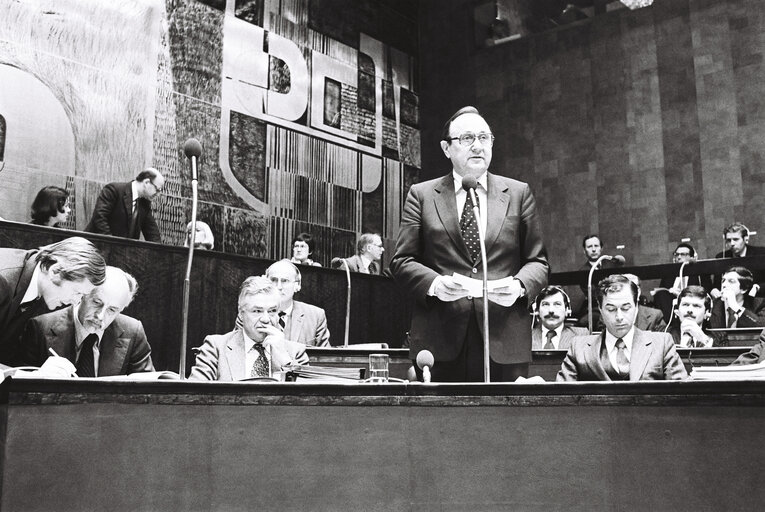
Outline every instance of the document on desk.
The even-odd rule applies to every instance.
[[[763,363],[709,367],[694,367],[689,375],[692,380],[760,380],[765,379],[765,361]]]
[[[468,290],[469,295],[473,297],[483,297],[483,284],[482,280],[468,277],[460,274],[455,273],[452,275],[453,280]],[[491,291],[508,286],[513,282],[515,276],[509,276],[501,279],[489,280],[487,284],[489,292]]]

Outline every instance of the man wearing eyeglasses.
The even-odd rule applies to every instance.
[[[436,359],[432,371],[432,381],[483,381],[483,298],[473,296],[453,278],[453,274],[482,280],[482,266],[477,234],[480,228],[485,232],[488,279],[510,278],[507,285],[489,292],[490,373],[493,381],[510,381],[527,374],[531,355],[531,319],[527,312],[527,297],[535,297],[546,284],[549,268],[534,197],[526,183],[489,173],[494,137],[488,124],[475,107],[463,107],[444,124],[440,145],[452,168],[447,176],[411,186],[405,203],[395,251],[390,267],[398,283],[415,298],[410,333],[410,358],[415,359],[420,350],[428,349]],[[477,190],[480,225],[473,214],[472,200],[461,185],[464,176],[474,176],[479,183]]]
[[[346,258],[333,258],[331,262],[331,267],[338,269],[345,269],[347,265],[349,271],[377,275],[382,274],[382,256],[384,251],[384,247],[380,235],[373,233],[364,233],[359,238],[357,242],[357,254]]]
[[[160,233],[152,214],[151,203],[162,191],[165,183],[164,177],[154,168],[147,168],[136,176],[135,181],[124,183],[108,183],[101,191],[96,202],[92,217],[84,231],[134,239],[139,239],[142,232],[144,240],[161,243]]]

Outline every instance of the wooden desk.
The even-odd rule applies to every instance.
[[[131,384],[104,381],[7,381],[0,385],[0,437],[2,441],[2,510],[228,510],[395,511],[492,510],[643,511],[758,510],[765,500],[762,426],[765,422],[765,382],[667,382],[506,385],[335,385],[160,382]]]

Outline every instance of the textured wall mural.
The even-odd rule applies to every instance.
[[[420,169],[419,113],[414,58],[397,48],[411,48],[411,44],[379,40],[379,32],[365,15],[336,18],[326,13],[343,2],[239,0],[197,2],[190,0],[100,2],[96,0],[43,0],[27,2],[0,0],[0,180],[0,217],[27,222],[32,198],[41,187],[53,183],[71,191],[74,212],[65,227],[82,229],[88,221],[99,190],[108,181],[128,181],[148,165],[158,168],[167,178],[166,193],[153,203],[164,243],[181,245],[190,207],[190,176],[180,148],[188,137],[198,137],[204,148],[199,178],[200,219],[208,221],[215,233],[217,249],[270,259],[289,255],[291,237],[304,230],[318,238],[318,261],[350,253],[358,232],[379,231],[390,249],[395,238],[403,196]],[[374,2],[345,2],[347,7],[363,13],[382,8]],[[389,37],[409,31],[400,25]]]

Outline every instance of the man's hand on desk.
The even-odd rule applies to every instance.
[[[488,296],[489,300],[503,307],[511,307],[517,300],[517,299],[523,295],[524,291],[523,287],[518,279],[514,279],[506,286],[489,291]]]
[[[452,277],[442,275],[435,278],[433,285],[433,295],[439,299],[446,302],[451,302],[468,296],[468,290],[460,284],[455,282]]]
[[[67,358],[56,356],[50,356],[39,369],[34,372],[36,374],[47,377],[59,378],[68,378],[74,376],[76,373],[76,368]]]

